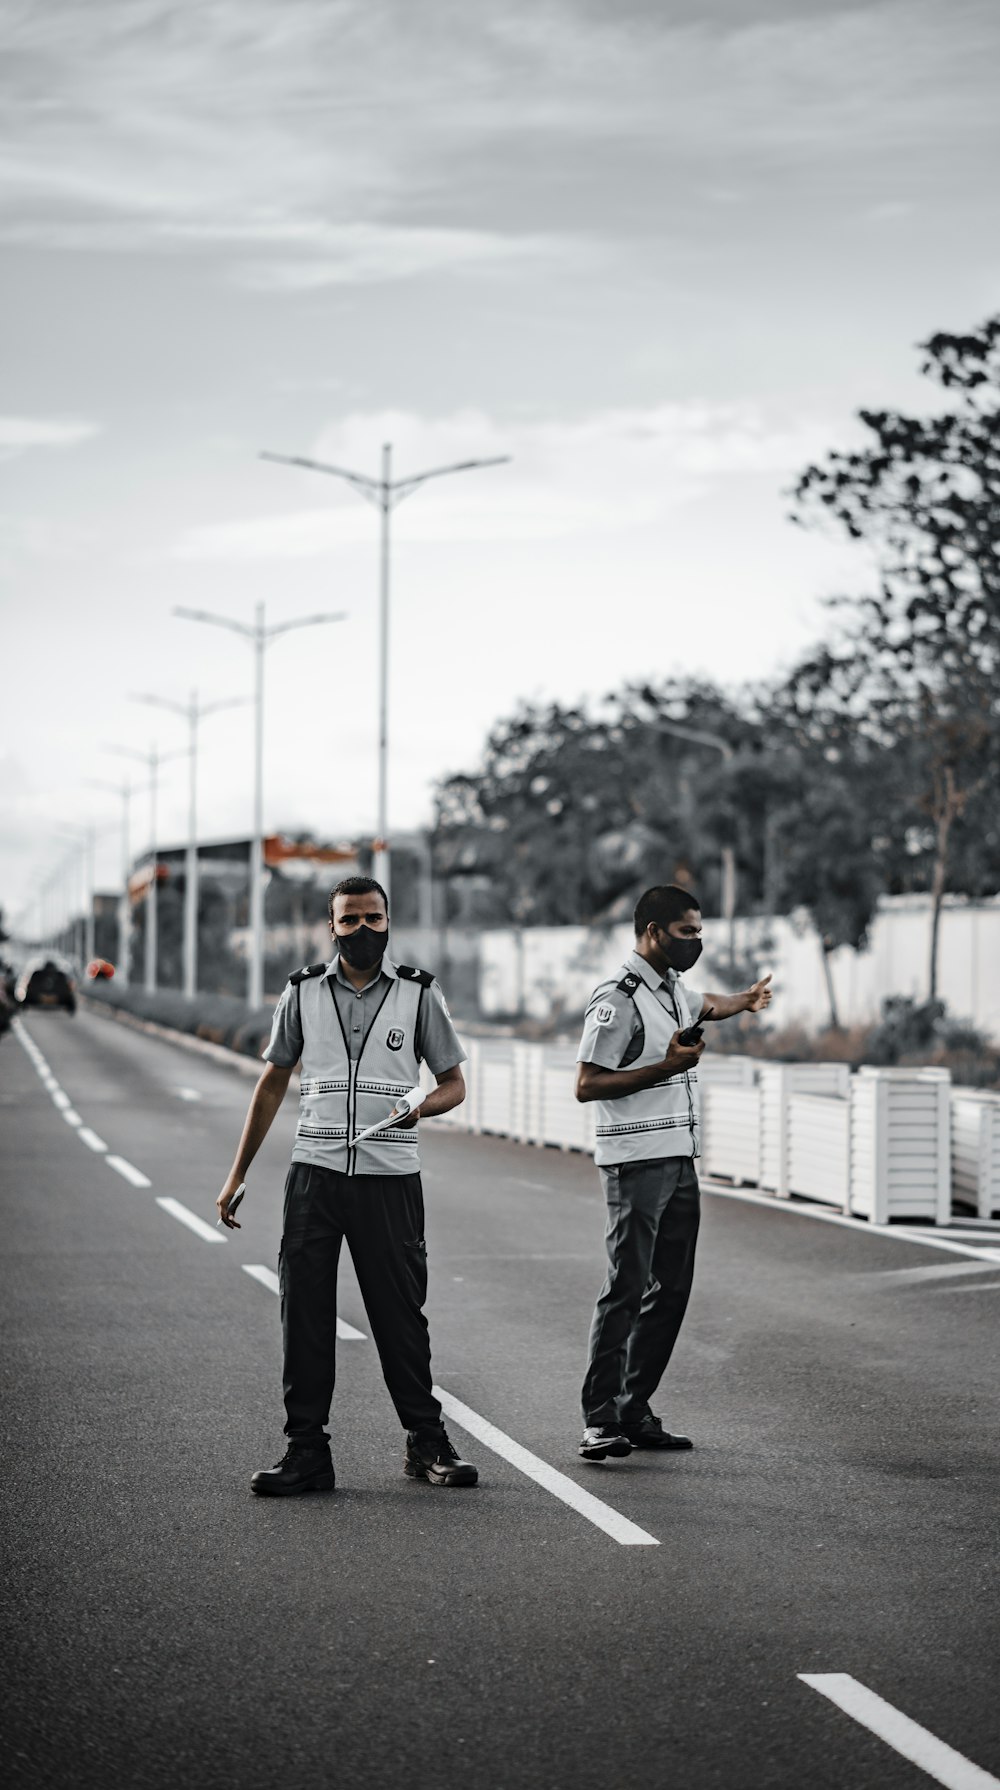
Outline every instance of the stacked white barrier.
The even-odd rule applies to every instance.
[[[984,1090],[954,1088],[951,1099],[951,1164],[952,1198],[972,1208],[980,1219],[1000,1215],[1000,1095]]]
[[[901,1218],[946,1223],[950,1215],[951,1146],[950,1139],[950,1076],[947,1070],[863,1067],[853,1077],[851,1087],[851,1151],[849,1212],[880,1224]]]
[[[846,1201],[846,1183],[841,1187],[840,1176],[843,1155],[840,1131],[849,1137],[849,1113],[846,1108],[850,1084],[850,1067],[839,1063],[804,1064],[771,1062],[760,1065],[761,1187],[785,1199],[795,1193],[841,1205]],[[793,1119],[792,1102],[796,1096],[814,1096],[845,1104],[845,1111],[830,1113],[823,1108],[796,1108]],[[816,1142],[813,1148],[810,1136],[810,1114],[816,1115]],[[831,1141],[835,1143],[832,1162],[827,1154]],[[845,1176],[849,1165],[843,1164]]]
[[[848,1100],[820,1094],[791,1093],[787,1109],[787,1169],[789,1194],[797,1194],[848,1211],[851,1185],[851,1108]]]
[[[944,1224],[949,1219],[953,1174],[956,1197],[973,1204],[982,1218],[1000,1211],[1000,1094],[951,1088],[947,1070],[864,1068],[852,1075],[844,1064],[775,1064],[744,1057],[704,1057],[699,1066],[703,1117],[702,1172],[758,1186],[781,1197],[801,1195],[883,1224],[892,1219],[922,1219]],[[441,1121],[455,1128],[510,1137],[526,1143],[593,1152],[595,1105],[575,1100],[576,1053],[572,1043],[540,1044],[510,1038],[465,1038],[467,1101]]]
[[[760,1091],[758,1086],[716,1084],[710,1080],[702,1088],[702,1157],[704,1172],[710,1176],[720,1176],[738,1183],[756,1184],[760,1178]]]

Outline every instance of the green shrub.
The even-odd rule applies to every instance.
[[[200,994],[192,1000],[177,990],[161,989],[151,993],[133,985],[125,987],[113,981],[91,984],[85,991],[87,998],[127,1013],[233,1049],[247,1056],[258,1058],[269,1039],[273,1009],[270,1004],[253,1011],[238,997],[216,994]]]

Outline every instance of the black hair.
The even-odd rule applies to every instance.
[[[341,880],[330,893],[328,905],[329,917],[332,923],[334,916],[334,905],[337,895],[349,896],[376,893],[382,897],[388,915],[389,907],[388,898],[382,885],[373,878],[359,875],[353,875]]]
[[[659,885],[646,890],[639,899],[634,912],[634,925],[636,937],[641,937],[651,921],[666,930],[670,924],[679,920],[691,909],[701,912],[700,904],[693,892],[675,885]]]

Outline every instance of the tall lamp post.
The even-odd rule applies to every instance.
[[[735,852],[731,845],[723,844],[721,859],[721,910],[727,925],[728,946],[731,969],[735,964],[736,865]],[[659,729],[695,743],[714,748],[720,752],[724,763],[730,762],[735,755],[733,747],[722,736],[707,730],[660,718],[656,723]]]
[[[136,793],[128,779],[117,785],[103,780],[88,779],[89,786],[112,792],[120,798],[122,804],[121,827],[121,865],[122,891],[119,907],[118,934],[119,941],[117,973],[123,986],[128,987],[130,976],[131,933],[131,907],[129,889],[130,861],[130,807],[132,795]]]
[[[192,999],[197,991],[198,901],[197,795],[198,731],[201,720],[213,713],[249,703],[249,697],[234,698],[199,704],[197,691],[192,690],[187,704],[151,694],[137,695],[134,699],[173,712],[187,721],[189,730],[189,815],[186,860],[183,962],[184,994]]]
[[[255,618],[252,624],[242,623],[230,617],[184,607],[175,607],[173,613],[180,617],[229,629],[250,642],[254,650],[255,672],[253,701],[255,710],[254,803],[249,882],[250,896],[251,947],[248,960],[248,1004],[255,1009],[263,1004],[264,912],[263,857],[263,746],[264,656],[266,648],[280,635],[295,629],[345,620],[345,612],[316,614],[266,626],[264,603],[255,605]]]
[[[154,743],[147,752],[119,745],[110,745],[105,748],[119,756],[129,757],[145,764],[149,774],[150,817],[149,821],[150,837],[151,870],[146,916],[144,962],[144,987],[147,992],[154,992],[157,984],[158,932],[158,793],[160,768],[163,764],[186,754],[184,750],[163,754]]]
[[[377,478],[300,456],[287,456],[265,452],[259,457],[272,462],[313,470],[346,480],[380,511],[380,583],[378,803],[375,849],[375,874],[388,893],[390,882],[390,854],[388,840],[388,694],[390,595],[390,516],[397,504],[427,481],[456,473],[508,463],[508,455],[464,461],[420,472],[397,481],[392,478],[392,444],[383,444],[381,476]]]

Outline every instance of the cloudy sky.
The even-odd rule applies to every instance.
[[[992,0],[615,0],[87,0],[3,0],[0,20],[5,117],[0,230],[5,316],[0,438],[5,683],[0,722],[0,903],[15,911],[66,849],[60,828],[97,823],[101,882],[116,874],[116,802],[90,785],[129,770],[104,744],[180,746],[182,725],[132,701],[134,693],[230,698],[249,689],[250,654],[235,636],[173,618],[178,603],[245,618],[263,601],[270,621],[343,608],[349,620],[277,641],[269,652],[266,823],[344,837],[375,820],[376,516],[346,485],[259,461],[259,450],[314,455],[374,473],[385,440],[401,473],[469,456],[511,454],[511,465],[440,482],[408,500],[395,519],[391,816],[400,828],[428,818],[433,778],[474,763],[488,725],[523,697],[597,695],[629,676],[701,670],[732,681],[785,663],[823,625],[819,598],[864,576],[845,547],[793,529],[782,493],[805,460],[851,437],[856,406],[924,402],[912,344],[935,329],[969,326],[1000,305],[996,180],[1000,13]],[[204,723],[201,783],[204,836],[241,832],[250,818],[250,713],[239,708]],[[164,774],[163,837],[183,837],[187,780],[180,760]]]

